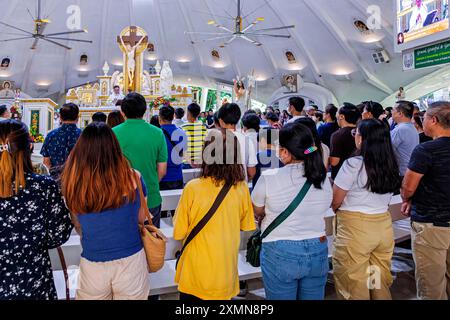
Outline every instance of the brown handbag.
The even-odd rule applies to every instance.
[[[138,178],[137,183],[139,191],[140,201],[139,217],[145,216],[149,224],[143,224],[139,221],[139,228],[143,245],[147,260],[148,269],[150,273],[154,273],[160,270],[164,266],[166,249],[167,238],[165,236],[157,227],[153,225],[151,216],[149,210],[147,206],[147,202],[145,198],[143,193],[142,186],[140,178]]]

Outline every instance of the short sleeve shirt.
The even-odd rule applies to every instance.
[[[387,212],[393,195],[392,193],[384,194],[377,194],[372,192],[366,188],[368,178],[362,157],[354,157],[345,161],[338,174],[334,182],[340,189],[347,191],[347,194],[339,210],[364,213],[365,214],[382,214]]]
[[[58,167],[64,165],[70,153],[77,142],[80,136],[82,131],[74,124],[64,124],[59,128],[55,129],[48,134],[45,140],[41,150],[41,155],[46,158],[50,158],[51,163],[52,167]]]
[[[405,175],[411,155],[416,146],[420,144],[419,135],[417,131],[412,123],[399,123],[391,132],[391,137],[394,150],[399,165],[400,173],[402,177]]]
[[[424,175],[412,199],[412,205],[411,216],[413,221],[426,223],[441,222],[450,222],[450,137],[444,137],[428,142],[424,143],[416,147],[412,154],[408,168],[412,171]]]
[[[183,181],[183,177],[182,168],[183,159],[182,154],[186,150],[187,142],[187,137],[184,131],[172,123],[171,125],[162,125],[161,129],[166,132],[165,137],[168,150],[168,158],[167,173],[161,182],[166,182]]]
[[[355,152],[356,148],[354,137],[352,136],[351,132],[354,128],[349,127],[345,127],[338,130],[331,136],[331,140],[330,157],[339,158],[340,160],[338,166],[332,166],[331,173],[332,171],[332,179],[335,179],[343,163]]]
[[[205,300],[228,300],[236,296],[239,292],[238,255],[240,244],[240,231],[251,231],[256,228],[254,218],[253,209],[248,186],[244,181],[231,189],[214,215],[208,223],[186,248],[180,260],[176,273],[175,281],[179,284],[179,291],[196,296]],[[174,240],[185,240],[197,223],[201,220],[211,207],[213,203],[223,186],[223,183],[216,184],[214,180],[208,178],[191,180],[184,189],[174,217]]]
[[[187,136],[188,140],[187,153],[186,155],[189,160],[193,162],[199,162],[202,158],[202,151],[205,140],[207,134],[207,130],[205,125],[200,121],[193,123],[187,123],[181,126],[181,127],[185,132]]]
[[[339,130],[339,125],[338,127],[337,123],[333,122],[334,123],[325,123],[320,126],[319,125],[318,132],[319,136],[322,142],[329,147],[330,147],[331,143],[331,138],[332,134]]]
[[[152,209],[158,207],[163,202],[159,191],[159,180],[156,166],[160,163],[167,163],[168,159],[168,154],[166,140],[162,130],[148,123],[141,119],[128,119],[125,123],[113,128],[122,150],[125,156],[129,161],[132,168],[140,172],[143,178],[148,191],[148,207]]]

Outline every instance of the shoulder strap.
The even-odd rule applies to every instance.
[[[178,256],[178,261],[187,246],[207,224],[216,212],[231,189],[232,185],[225,184],[219,193],[212,206],[205,216],[203,217],[193,229],[188,236]]]
[[[302,188],[299,193],[294,199],[291,204],[287,207],[287,209],[280,214],[267,228],[261,236],[261,240],[267,237],[270,233],[282,223],[296,210],[303,200],[310,189],[312,185],[312,184],[307,181]]]
[[[139,218],[139,223],[144,224],[145,224],[145,221],[141,221],[141,220],[144,216],[147,220],[149,225],[153,225],[152,218],[152,217],[147,206],[147,203],[143,192],[143,188],[140,176],[136,173],[135,172],[135,176],[138,192],[139,190],[140,206],[139,211],[139,215],[138,220]]]
[[[70,296],[69,279],[67,266],[65,258],[64,253],[61,247],[57,247],[57,251],[60,261],[64,277],[66,289],[66,300],[69,301],[70,301]]]

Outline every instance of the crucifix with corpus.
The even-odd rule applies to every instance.
[[[142,83],[141,79],[143,72],[143,54],[148,45],[148,37],[146,32],[141,27],[131,26],[124,29],[119,36],[117,40],[124,55],[124,65],[123,69],[124,79],[124,90],[129,90],[141,93]]]

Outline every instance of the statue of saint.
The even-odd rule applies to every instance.
[[[173,74],[169,64],[169,61],[164,61],[160,76],[161,80],[160,88],[162,97],[163,96],[167,96],[171,94],[172,87],[174,83]]]

